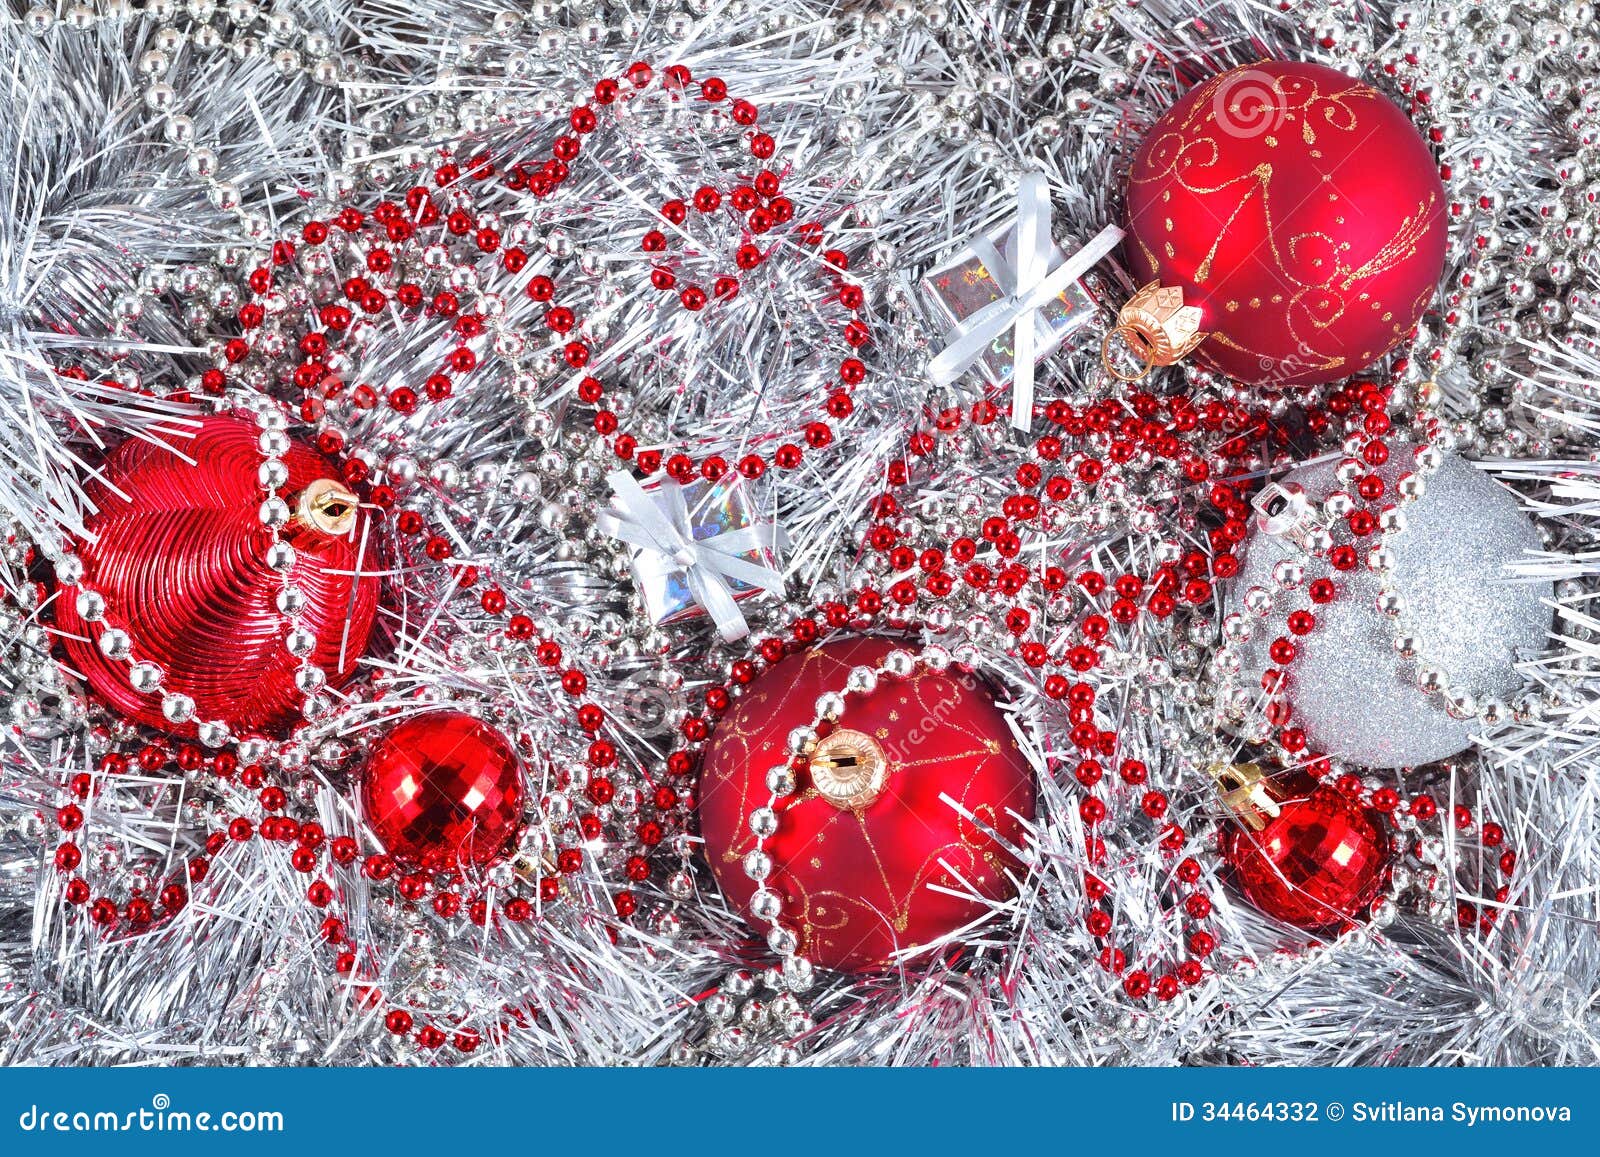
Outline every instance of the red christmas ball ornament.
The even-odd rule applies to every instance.
[[[363,814],[383,847],[391,856],[432,869],[465,864],[487,865],[505,854],[522,829],[524,789],[521,767],[508,740],[495,729],[463,712],[442,709],[413,717],[396,725],[374,746],[360,778]]]
[[[1277,919],[1309,931],[1333,930],[1354,922],[1375,899],[1386,878],[1392,857],[1391,842],[1380,817],[1331,785],[1319,783],[1300,773],[1278,781],[1264,778],[1254,764],[1228,767],[1219,777],[1229,789],[1225,797],[1238,819],[1223,829],[1220,840],[1222,853],[1244,895],[1255,907]]]
[[[1004,901],[1015,894],[1010,874],[1021,868],[987,827],[1013,846],[1021,846],[1024,828],[1016,817],[1034,814],[1035,791],[1031,770],[990,690],[974,675],[917,668],[907,679],[882,679],[870,694],[849,694],[843,714],[809,755],[790,757],[786,745],[791,730],[812,725],[819,695],[843,692],[853,667],[876,667],[901,644],[882,638],[864,637],[829,643],[785,658],[760,676],[719,722],[706,750],[699,790],[699,820],[712,870],[729,902],[746,912],[757,887],[744,870],[744,858],[758,846],[749,824],[752,811],[768,804],[768,769],[787,764],[794,770],[796,791],[774,804],[779,826],[760,846],[773,865],[765,884],[783,899],[782,925],[798,935],[801,952],[820,967],[861,971],[886,964],[897,950],[915,948],[963,927],[986,911],[982,902],[943,889]]]
[[[221,721],[236,733],[283,728],[298,718],[307,693],[296,685],[296,671],[311,664],[335,689],[353,677],[373,629],[380,586],[375,544],[366,543],[365,517],[330,460],[292,438],[279,459],[287,477],[275,491],[292,513],[276,537],[293,549],[293,563],[281,573],[269,564],[275,536],[259,517],[266,494],[259,476],[264,460],[255,423],[232,415],[201,418],[191,437],[173,436],[169,447],[131,438],[113,452],[87,487],[86,536],[75,547],[83,577],[58,599],[57,624],[67,660],[111,706],[129,719],[155,727],[193,731],[196,722]],[[286,585],[300,592],[296,624],[313,642],[302,656],[288,650],[287,616],[279,604]],[[129,661],[159,665],[164,676],[153,694],[133,688]],[[195,704],[190,720],[169,719],[163,715],[163,695],[187,696]]]
[[[1206,334],[1194,354],[1200,362],[1246,384],[1288,386],[1328,382],[1354,375],[1395,347],[1412,332],[1441,278],[1446,248],[1445,193],[1431,151],[1402,111],[1373,87],[1320,64],[1268,60],[1221,73],[1190,91],[1153,125],[1134,156],[1128,183],[1128,265],[1143,284],[1158,283],[1166,298],[1136,297],[1145,308],[1131,327],[1134,348],[1158,365],[1156,320],[1172,313],[1180,290],[1186,314],[1177,328]]]

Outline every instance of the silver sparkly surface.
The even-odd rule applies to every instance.
[[[1519,580],[1512,566],[1540,548],[1539,533],[1511,493],[1461,457],[1450,455],[1430,480],[1422,498],[1404,508],[1408,526],[1388,539],[1395,557],[1394,588],[1404,597],[1425,657],[1447,674],[1451,687],[1468,690],[1477,698],[1512,698],[1525,684],[1515,664],[1543,654],[1551,623],[1549,582]],[[1415,662],[1401,660],[1393,651],[1394,626],[1374,605],[1380,583],[1363,568],[1336,576],[1340,591],[1334,602],[1316,608],[1316,630],[1298,641],[1289,694],[1296,722],[1306,730],[1313,749],[1368,767],[1413,766],[1446,758],[1470,746],[1476,724],[1450,718],[1440,697],[1425,695],[1414,686]],[[1235,603],[1254,585],[1275,591],[1272,570],[1279,561],[1305,558],[1294,542],[1255,530],[1230,593]],[[1255,687],[1268,663],[1266,652],[1289,609],[1310,603],[1303,594],[1279,594],[1277,607],[1243,648],[1245,686]],[[1332,461],[1299,468],[1285,477],[1318,502],[1337,486]],[[1380,473],[1390,486],[1410,466],[1403,448]]]

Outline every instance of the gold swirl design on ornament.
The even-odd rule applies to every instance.
[[[908,758],[885,745],[884,791],[871,806],[841,809],[803,775],[801,791],[776,803],[782,833],[786,812],[827,804],[830,815],[817,827],[810,866],[824,871],[829,837],[841,824],[853,826],[868,854],[885,905],[837,888],[810,890],[797,872],[784,873],[780,884],[792,901],[786,908],[786,922],[794,920],[805,951],[814,951],[822,937],[842,938],[857,918],[886,925],[899,935],[909,928],[913,900],[931,882],[956,887],[955,872],[980,889],[1002,873],[997,844],[981,828],[1004,831],[1003,812],[994,802],[969,799],[991,760],[1018,749],[1015,738],[1008,735],[1003,742],[950,714],[950,676],[919,673],[894,687],[896,704],[923,719],[937,721],[943,742],[958,734],[970,741],[954,751],[947,746],[925,758]],[[925,768],[962,768],[968,774],[945,793],[976,818],[976,824],[956,811],[955,837],[926,852],[902,888],[896,888],[867,818],[874,808],[903,805],[896,782]],[[746,820],[752,805],[752,785],[760,785],[766,767],[783,760],[780,735],[773,734],[772,723],[792,697],[809,699],[825,687],[840,685],[854,663],[825,649],[814,648],[797,657],[800,667],[778,701],[758,687],[740,710],[719,722],[714,742],[733,744],[729,764],[745,769],[738,777],[739,817]],[[731,846],[721,850],[720,861],[732,866],[758,845],[746,822],[741,822]],[[814,681],[805,675],[813,667],[819,669]],[[929,703],[929,690],[939,692]]]
[[[1291,338],[1299,346],[1305,369],[1334,370],[1346,363],[1346,356],[1317,351],[1309,337],[1337,323],[1352,306],[1364,305],[1388,322],[1393,337],[1383,349],[1361,351],[1363,363],[1387,351],[1405,335],[1405,328],[1393,321],[1397,312],[1365,293],[1350,297],[1353,285],[1386,272],[1411,258],[1426,235],[1437,198],[1431,193],[1404,217],[1394,236],[1358,266],[1350,266],[1342,255],[1350,246],[1321,230],[1308,230],[1285,239],[1280,247],[1273,200],[1274,167],[1265,161],[1245,173],[1209,184],[1192,176],[1210,169],[1224,154],[1218,136],[1239,136],[1223,120],[1216,97],[1234,76],[1230,71],[1212,77],[1196,92],[1181,123],[1163,131],[1144,153],[1144,163],[1129,175],[1130,186],[1171,181],[1192,195],[1208,196],[1243,187],[1241,196],[1226,216],[1194,274],[1196,284],[1205,285],[1213,276],[1213,263],[1223,242],[1244,215],[1258,205],[1263,227],[1261,231],[1274,270],[1288,294],[1274,296],[1272,303],[1282,305]],[[1300,122],[1299,137],[1312,158],[1321,159],[1318,130],[1351,133],[1361,127],[1360,103],[1387,100],[1368,84],[1353,80],[1342,90],[1327,92],[1317,82],[1300,77],[1266,76],[1281,102],[1282,122]],[[1170,242],[1161,255],[1137,239],[1154,277],[1160,278],[1163,261],[1178,256]],[[1210,340],[1266,361],[1266,356],[1238,342],[1238,337],[1220,333],[1208,318]],[[1227,312],[1262,307],[1261,298],[1225,302]],[[1276,149],[1281,141],[1268,135],[1264,143]],[[1162,224],[1171,234],[1176,225],[1169,216]],[[1433,293],[1431,285],[1421,296],[1423,306]],[[1326,196],[1337,202],[1339,194],[1330,189]],[[1410,308],[1400,316],[1411,318],[1417,311]]]

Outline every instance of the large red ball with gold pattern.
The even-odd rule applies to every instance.
[[[883,680],[869,695],[849,695],[843,716],[810,757],[794,759],[797,791],[777,804],[778,831],[761,845],[774,864],[766,884],[784,900],[782,923],[800,937],[802,953],[818,966],[864,971],[890,962],[893,953],[931,943],[984,916],[986,904],[969,893],[1000,902],[1013,896],[1020,867],[1007,847],[1023,846],[1022,817],[1032,819],[1036,800],[1032,773],[991,690],[977,677],[954,670],[936,674],[920,668],[907,680]],[[876,666],[900,644],[884,638],[864,637],[829,643],[785,658],[756,679],[717,725],[705,755],[699,790],[699,821],[709,862],[727,900],[746,914],[756,886],[743,870],[743,859],[757,844],[749,823],[751,812],[768,803],[767,771],[790,760],[785,748],[789,731],[813,723],[815,701],[825,692],[841,692],[853,666]],[[843,766],[860,777],[864,790],[839,791]]]
[[[404,862],[432,869],[492,863],[510,851],[523,827],[524,784],[520,764],[509,741],[500,732],[464,712],[439,709],[401,721],[375,743],[360,778],[363,815],[386,852]]]
[[[369,643],[379,599],[381,565],[366,519],[332,462],[294,438],[280,457],[287,477],[275,491],[293,514],[278,536],[293,549],[293,564],[281,573],[270,565],[274,534],[259,519],[265,492],[259,476],[264,459],[255,422],[226,414],[201,418],[197,427],[179,424],[163,445],[131,438],[111,454],[87,485],[86,534],[75,546],[84,571],[80,588],[66,587],[57,604],[57,625],[66,659],[117,712],[140,723],[172,730],[161,709],[163,691],[192,698],[195,722],[221,721],[237,732],[282,730],[298,718],[307,693],[296,684],[296,671],[307,664],[320,670],[328,686],[340,687],[354,675]],[[145,694],[130,685],[130,666],[106,631],[125,632],[133,661],[152,661],[165,672],[159,691]],[[282,597],[286,583],[300,593],[297,625],[312,641],[303,656],[290,653]],[[103,599],[103,616],[86,622],[77,604],[84,589]]]
[[[1431,151],[1401,109],[1370,85],[1322,65],[1268,60],[1220,73],[1191,90],[1152,126],[1134,156],[1128,183],[1128,264],[1141,282],[1182,289],[1184,305],[1199,308],[1199,330],[1208,334],[1193,356],[1245,384],[1288,386],[1330,382],[1355,374],[1401,343],[1414,329],[1441,277],[1446,247],[1445,193]]]
[[[1331,931],[1353,923],[1365,913],[1385,882],[1392,860],[1390,836],[1381,817],[1332,785],[1318,783],[1303,775],[1293,775],[1285,780],[1262,781],[1253,803],[1241,808],[1239,817],[1222,830],[1221,849],[1241,891],[1254,906],[1277,919],[1309,931]]]

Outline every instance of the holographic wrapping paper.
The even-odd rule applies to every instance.
[[[640,547],[629,547],[629,558],[633,576],[651,621],[657,624],[668,624],[706,615],[705,610],[694,599],[684,570],[675,567],[670,559],[655,551]],[[754,520],[743,485],[697,480],[684,486],[684,498],[689,511],[692,535],[697,543],[749,526]],[[776,569],[775,551],[756,548],[736,555],[759,565]],[[734,599],[739,602],[759,593],[759,588],[730,577],[727,582]],[[646,487],[654,498],[657,487]]]
[[[985,306],[1007,295],[979,256],[969,247],[961,249],[951,260],[927,274],[920,282],[928,303],[948,332]],[[1036,349],[1040,359],[1049,356],[1094,315],[1095,300],[1081,281],[1075,282],[1033,316],[1037,336]],[[1010,382],[1015,368],[1015,331],[1007,329],[992,342],[974,365],[990,384],[998,386]],[[1017,227],[1013,224],[990,233],[988,238],[1002,255],[1009,254]],[[1058,246],[1052,245],[1047,267],[1053,269],[1066,259]]]

